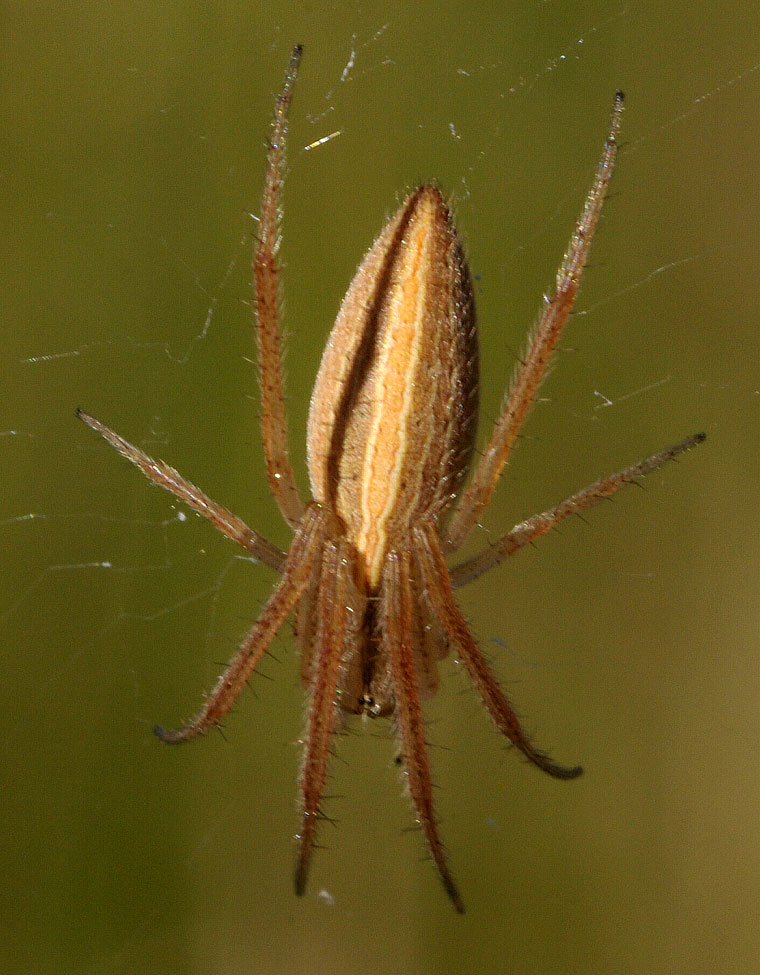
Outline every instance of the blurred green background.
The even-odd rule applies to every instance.
[[[3,859],[0,968],[23,973],[492,973],[748,973],[758,971],[758,293],[760,10],[753,4],[717,16],[715,4],[537,3],[242,3],[237,0],[87,3],[6,3],[2,29],[3,235],[2,463]],[[250,310],[250,211],[257,211],[271,104],[294,41],[306,46],[294,107],[285,225],[288,402],[294,463],[305,486],[305,414],[321,348],[356,264],[406,189],[433,177],[452,195],[476,280],[483,353],[483,430],[489,427],[544,289],[549,288],[599,155],[615,88],[628,93],[620,165],[565,347],[475,544],[596,478],[704,428],[708,444],[516,558],[460,595],[466,613],[531,732],[564,763],[583,762],[587,774],[576,783],[553,782],[505,751],[455,664],[427,713],[443,831],[469,914],[456,918],[427,862],[393,763],[394,746],[380,722],[339,741],[327,809],[339,828],[324,827],[306,899],[291,893],[292,836],[303,702],[293,641],[285,630],[226,732],[178,750],[161,747],[149,729],[190,715],[274,582],[195,516],[186,517],[73,418],[80,405],[168,462],[283,546],[290,539],[267,492],[260,449]],[[306,154],[302,147],[338,129],[342,135]]]

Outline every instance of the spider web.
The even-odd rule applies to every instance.
[[[476,545],[589,481],[706,425],[742,431],[760,396],[752,362],[750,288],[755,253],[736,202],[750,184],[747,142],[735,135],[753,114],[760,88],[760,50],[752,51],[750,30],[726,57],[699,58],[666,36],[652,66],[659,89],[626,56],[627,40],[659,26],[625,3],[560,18],[551,3],[516,11],[501,55],[476,17],[467,21],[471,42],[448,53],[438,35],[426,45],[410,37],[402,8],[382,4],[369,24],[358,10],[320,43],[308,44],[294,108],[284,231],[288,393],[293,458],[305,494],[303,447],[307,402],[322,343],[357,260],[406,186],[435,175],[452,194],[475,274],[483,337],[483,429],[495,417],[511,367],[504,350],[518,351],[559,260],[598,153],[617,76],[622,74],[630,96],[617,179],[578,309],[552,376]],[[56,162],[47,158],[51,207],[33,207],[32,240],[19,248],[18,277],[6,293],[32,296],[8,318],[5,401],[0,441],[7,472],[2,534],[8,567],[2,600],[9,721],[4,750],[10,768],[20,762],[19,739],[69,738],[80,772],[96,749],[86,742],[123,734],[145,757],[148,781],[162,781],[149,731],[153,721],[177,722],[190,713],[271,590],[272,578],[134,472],[75,423],[74,409],[81,405],[147,451],[164,459],[283,547],[289,542],[262,477],[250,316],[250,253],[262,164],[258,156],[291,31],[280,25],[266,34],[268,57],[246,68],[226,106],[230,72],[184,48],[180,60],[124,50],[114,70],[134,84],[126,96],[114,84],[102,98],[103,131],[70,196],[58,195]],[[579,593],[564,594],[566,568],[581,545],[590,551],[577,588],[658,586],[667,557],[650,557],[627,541],[619,551],[593,527],[571,527],[508,576],[510,602],[523,608],[502,619],[505,581],[462,598],[476,630],[500,668],[514,678],[522,706],[543,733],[551,710],[566,710],[562,687],[583,682],[597,664],[582,652],[545,656],[545,647],[585,644],[577,623]],[[196,834],[185,864],[194,876],[211,850],[241,886],[258,861],[251,839],[241,851],[232,844],[253,815],[238,765],[267,792],[286,869],[301,695],[292,638],[283,632],[232,729],[251,747],[182,758],[161,815],[185,802],[187,820],[200,808],[189,787],[214,766],[216,811]],[[75,948],[81,970],[128,970],[173,918],[157,901],[118,943]],[[349,740],[346,749],[355,796],[340,802],[341,819],[360,817],[368,793],[389,811],[389,836],[409,819],[391,776],[373,776]],[[639,524],[689,520],[682,480],[667,472],[636,508]],[[448,699],[431,707],[431,738],[442,745],[456,725]],[[507,813],[490,797],[460,816],[502,830]],[[550,726],[549,741],[583,741],[588,729],[581,715]],[[319,878],[329,878],[350,841],[343,830],[319,865]],[[535,620],[535,592],[557,607],[557,622]],[[314,878],[314,904],[333,909],[338,894]],[[704,221],[680,218],[687,185]],[[543,38],[519,45],[532,17],[546,27]],[[48,768],[52,754],[35,745],[28,768]],[[458,752],[484,747],[480,726]],[[115,816],[122,792],[114,786],[104,815]],[[414,856],[414,841],[393,846],[394,858]],[[478,726],[475,699],[464,697],[463,711]],[[65,130],[50,123],[64,153],[71,150]],[[383,740],[367,763],[388,761]],[[33,173],[17,177],[32,201]],[[251,52],[242,46],[227,59],[243,64]],[[503,755],[486,767],[495,778],[503,772]],[[188,911],[198,907],[195,892],[182,892]],[[88,910],[86,890],[71,910]],[[206,72],[209,93],[203,96],[197,76]]]

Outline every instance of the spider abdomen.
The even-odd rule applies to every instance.
[[[345,297],[326,346],[311,399],[307,443],[312,495],[342,518],[349,539],[362,558],[368,591],[377,591],[385,555],[423,515],[439,515],[451,501],[469,461],[476,427],[478,362],[474,306],[470,273],[447,205],[438,189],[427,184],[414,191],[390,220],[362,262]]]

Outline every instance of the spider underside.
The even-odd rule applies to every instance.
[[[323,359],[310,411],[309,464],[314,500],[302,505],[288,458],[281,360],[278,247],[288,114],[301,53],[295,47],[274,113],[254,265],[263,436],[269,485],[295,536],[286,554],[162,462],[154,460],[83,411],[78,415],[151,479],[210,520],[220,531],[281,576],[271,596],[197,715],[177,731],[155,730],[163,742],[182,743],[220,724],[286,619],[294,612],[309,702],[301,778],[301,825],[297,835],[296,892],[303,895],[325,787],[332,736],[346,715],[391,716],[398,736],[409,790],[429,851],[455,909],[464,910],[445,855],[434,810],[421,700],[434,694],[438,685],[437,662],[453,650],[465,666],[498,730],[534,764],[555,778],[575,778],[582,768],[560,766],[530,743],[459,610],[453,592],[569,517],[593,505],[705,439],[701,433],[585,488],[553,508],[520,524],[479,554],[449,569],[444,557],[460,548],[487,506],[570,313],[613,169],[623,98],[618,92],[605,147],[586,203],[557,276],[555,293],[545,303],[488,445],[479,456],[466,489],[459,491],[470,462],[477,412],[477,344],[470,278],[448,207],[436,187],[422,186],[410,195],[366,257],[348,293]],[[427,394],[435,407],[427,434],[410,400],[432,369],[437,378]],[[392,362],[407,333],[417,343],[421,367],[410,351],[403,372]],[[420,309],[419,334],[410,332],[405,300],[412,294]],[[385,405],[376,407],[378,387],[387,392]],[[390,426],[398,432],[396,443],[387,439]],[[373,411],[361,405],[365,388]],[[373,501],[379,483],[386,494]],[[356,513],[380,504],[369,516]]]

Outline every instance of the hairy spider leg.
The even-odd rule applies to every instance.
[[[165,730],[159,726],[153,730],[162,741],[172,744],[184,742],[206,732],[209,728],[217,726],[232,706],[260,661],[277,632],[306,588],[312,567],[323,542],[326,517],[323,508],[312,502],[307,508],[302,525],[296,532],[287,557],[282,577],[254,625],[241,643],[236,653],[208,696],[198,714],[178,730]]]
[[[464,906],[448,866],[434,811],[431,772],[428,758],[424,724],[414,658],[413,637],[413,598],[410,576],[410,551],[392,551],[386,559],[381,597],[381,620],[383,645],[389,661],[395,705],[395,718],[402,751],[409,790],[427,844],[446,892],[459,913],[464,913]]]
[[[457,564],[448,571],[454,588],[464,586],[478,578],[521,548],[549,531],[565,519],[610,498],[622,487],[630,483],[639,483],[640,479],[704,441],[707,434],[698,433],[667,449],[659,452],[621,471],[601,479],[572,495],[554,507],[515,526],[507,533],[472,557]]]
[[[239,544],[256,559],[279,572],[283,571],[287,555],[262,535],[249,527],[237,516],[210,498],[196,486],[184,478],[174,469],[160,460],[155,460],[120,436],[104,424],[79,409],[76,416],[98,433],[125,458],[135,465],[149,480],[173,494],[181,501],[206,518],[224,535]]]
[[[448,553],[461,547],[488,504],[520,430],[534,401],[536,393],[547,372],[558,340],[571,312],[578,290],[594,233],[611,180],[617,151],[617,142],[623,106],[623,94],[617,91],[607,138],[591,189],[586,199],[583,212],[572,234],[568,248],[557,274],[555,292],[551,298],[545,297],[544,306],[523,361],[519,364],[489,442],[481,454],[469,485],[461,496],[449,522],[444,538],[444,551]]]
[[[256,248],[253,263],[261,404],[261,425],[269,486],[285,519],[294,530],[303,516],[303,508],[288,455],[288,437],[285,410],[280,313],[280,267],[278,259],[282,213],[282,194],[286,162],[285,152],[289,110],[303,48],[299,45],[293,48],[282,91],[277,98],[270,137]]]
[[[435,524],[430,524],[416,529],[414,533],[414,551],[421,564],[430,597],[440,621],[452,642],[459,650],[460,656],[488,711],[497,727],[531,762],[550,775],[560,779],[572,779],[583,773],[580,766],[568,767],[557,764],[548,756],[534,747],[523,731],[515,713],[501,689],[469,629],[465,620],[456,603]]]

